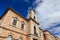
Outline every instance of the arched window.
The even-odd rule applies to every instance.
[[[17,21],[18,21],[16,17],[13,17],[11,24],[12,26],[16,26],[17,25]]]
[[[36,27],[34,25],[34,34],[36,34]]]
[[[24,27],[24,21],[22,21],[21,24],[21,28],[23,31]]]
[[[21,40],[22,40],[22,38],[18,39]]]
[[[44,39],[46,39],[46,35],[44,33]]]
[[[12,40],[12,36],[9,36],[5,39],[8,40]]]

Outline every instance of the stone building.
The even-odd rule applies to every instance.
[[[0,40],[45,40],[45,36],[44,35],[44,34],[48,34],[48,36],[46,37],[50,37],[48,38],[46,39],[47,40],[49,39],[50,40],[52,40],[53,38],[53,40],[57,39],[53,37],[52,39],[49,38],[52,36],[50,35],[49,34],[50,33],[43,32],[39,27],[39,23],[37,21],[36,14],[35,16],[35,11],[34,10],[30,10],[28,13],[28,18],[27,19],[25,18],[13,9],[12,8],[8,8],[5,12],[0,18]]]
[[[50,32],[46,30],[45,32],[44,30],[44,36],[45,40],[56,40],[55,36],[53,36]]]
[[[56,40],[60,40],[60,38],[56,37],[55,36]]]

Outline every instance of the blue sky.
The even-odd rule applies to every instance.
[[[38,21],[40,24],[40,28],[42,28],[44,30],[48,30],[54,35],[58,37],[60,37],[60,0],[43,0],[43,3],[41,4],[39,3],[37,7],[35,9],[38,14],[37,13]],[[38,0],[38,1],[39,1],[40,0]]]
[[[38,22],[40,23],[40,28],[42,28],[44,30],[48,29],[46,30],[48,30],[54,35],[58,37],[60,37],[60,0],[0,0],[0,16],[4,13],[9,6],[11,7],[21,14],[25,17],[27,17],[27,13],[29,9],[35,9],[36,10],[36,14],[38,18]]]
[[[10,6],[11,7],[20,13],[25,17],[26,17],[28,8],[32,7],[30,8],[34,7],[32,6],[33,4],[32,3],[36,0],[28,0],[30,1],[26,0],[0,0],[0,16],[3,14],[6,9]]]

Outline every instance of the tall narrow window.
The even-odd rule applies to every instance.
[[[34,18],[35,19],[36,19],[35,15]]]
[[[8,40],[12,40],[12,38],[13,37],[9,36],[5,39]]]
[[[44,35],[44,39],[46,39],[45,33]]]
[[[38,33],[36,31],[36,27],[34,25],[34,35],[37,36],[38,36]]]
[[[23,31],[24,27],[24,21],[22,21],[21,24],[21,28]]]
[[[15,16],[12,21],[12,25],[15,26],[17,25],[17,18]]]
[[[36,27],[34,25],[34,34],[36,34]]]

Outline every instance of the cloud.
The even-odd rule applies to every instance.
[[[39,4],[43,1],[41,0],[37,0],[33,3],[38,4]]]
[[[60,38],[60,34],[56,35],[54,35]]]
[[[37,14],[36,14],[38,18],[38,21],[40,23],[40,28],[42,28],[43,30],[46,30],[47,28],[52,28],[52,30],[50,29],[50,31],[52,33],[52,31],[55,32],[55,33],[52,34],[60,33],[60,26],[59,27],[56,26],[56,28],[55,27],[54,28],[52,28],[54,25],[57,25],[53,23],[59,23],[60,22],[60,0],[43,0],[42,4],[40,3],[37,5],[36,9],[35,9],[37,13]],[[39,2],[39,0],[38,1],[36,0],[36,3],[38,3]],[[60,34],[59,35],[57,34],[58,37]],[[49,29],[48,29],[49,30]],[[54,31],[55,30],[55,31]]]
[[[60,34],[60,26],[57,26],[52,29],[48,31],[50,31],[55,35]]]
[[[26,0],[24,1],[29,3],[29,0]]]

